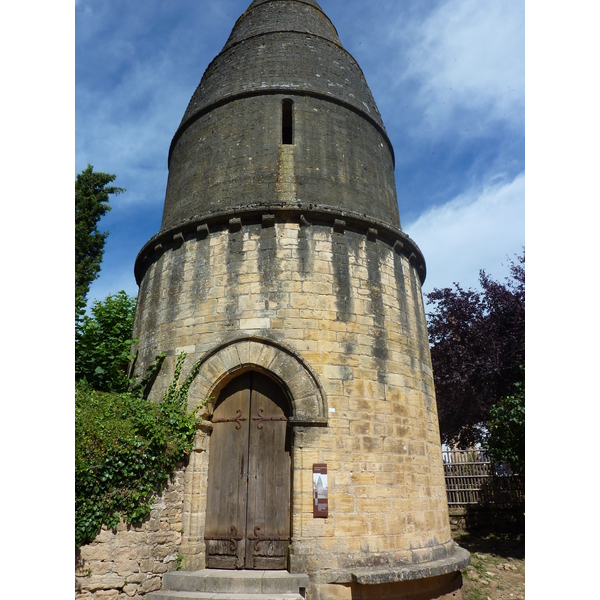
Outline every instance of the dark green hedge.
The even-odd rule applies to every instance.
[[[178,360],[174,380],[159,404],[143,399],[141,394],[94,391],[85,381],[76,383],[76,513],[75,526],[76,548],[94,539],[103,525],[115,529],[121,516],[127,523],[138,524],[150,513],[153,496],[166,484],[180,461],[185,460],[192,448],[195,434],[199,421],[195,414],[187,414],[187,394],[189,386],[197,372],[197,364],[180,388],[178,382],[185,355],[181,354]]]

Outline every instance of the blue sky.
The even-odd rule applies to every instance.
[[[382,115],[396,154],[396,179],[402,227],[421,247],[429,269],[423,292],[458,281],[464,287],[477,287],[479,268],[502,280],[507,274],[507,258],[519,254],[525,243],[525,12],[524,1],[438,0],[411,2],[403,0],[321,0],[320,4],[333,22],[345,47],[360,64]],[[100,228],[110,230],[100,277],[92,286],[87,299],[100,299],[123,288],[130,294],[138,293],[133,274],[134,259],[145,242],[159,230],[167,178],[167,152],[172,137],[207,65],[223,46],[235,22],[248,6],[251,0],[179,0],[171,2],[119,0],[75,0],[75,173],[90,163],[97,170],[117,174],[116,184],[128,189],[126,193],[111,200],[113,210],[101,221]]]

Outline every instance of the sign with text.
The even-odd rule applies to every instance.
[[[313,514],[314,518],[328,518],[328,493],[327,470],[327,464],[313,464]]]

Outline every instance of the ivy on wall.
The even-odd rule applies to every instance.
[[[188,389],[199,370],[199,362],[194,365],[186,379],[179,385],[179,381],[186,354],[181,352],[177,360],[173,381],[165,393],[161,402],[157,403],[144,399],[141,386],[136,391],[119,393],[96,391],[85,380],[76,383],[76,417],[75,538],[76,548],[93,540],[104,525],[110,529],[115,529],[121,517],[128,524],[139,524],[149,515],[155,494],[167,483],[178,463],[185,460],[192,449],[195,434],[200,421],[196,414],[187,412]]]

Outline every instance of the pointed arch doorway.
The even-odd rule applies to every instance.
[[[206,563],[207,568],[232,569],[286,569],[290,537],[291,461],[291,439],[288,418],[290,414],[289,404],[285,395],[276,382],[258,371],[249,371],[232,380],[220,393],[213,415],[213,430],[211,436],[205,529]]]

